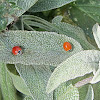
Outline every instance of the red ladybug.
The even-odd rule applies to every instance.
[[[12,53],[15,55],[22,54],[22,48],[18,46],[16,46],[12,48]]]
[[[63,47],[65,51],[68,51],[72,49],[72,47],[70,43],[68,42],[64,42]]]

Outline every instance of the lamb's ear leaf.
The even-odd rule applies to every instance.
[[[16,5],[17,3],[18,9],[15,9],[13,15],[12,13],[9,17],[8,15],[8,24],[6,25],[9,25],[15,18],[19,17],[24,13],[35,4],[38,0],[17,0]],[[14,9],[12,8],[13,9],[8,9],[10,10]]]
[[[70,24],[63,22],[61,22],[62,18],[62,16],[56,16],[52,21],[52,23],[49,22],[39,17],[31,15],[23,15],[23,22],[26,26],[27,25],[31,27],[36,26],[34,27],[39,27],[41,29],[52,32],[56,32],[60,34],[63,34],[76,40],[82,45],[83,49],[87,50],[90,49],[96,49],[93,45],[88,42],[85,36],[85,34],[82,29],[76,26],[74,26]],[[30,30],[32,30],[31,28]]]
[[[31,96],[27,96],[23,99],[26,100],[34,100]]]
[[[75,0],[40,0],[33,6],[31,6],[33,7],[29,9],[29,12],[38,12],[50,10],[56,8],[58,8],[62,6],[70,3],[74,1],[77,1]]]
[[[22,93],[26,95],[30,95],[30,93],[27,86],[26,85],[23,79],[18,75],[13,74],[13,73],[8,70],[9,73],[13,81],[13,83],[16,89]]]
[[[1,40],[0,49],[0,61],[3,62],[7,63],[14,64],[18,63],[28,65],[42,65],[40,64],[47,65],[52,65],[56,66],[69,57],[74,54],[82,50],[83,50],[81,46],[77,41],[72,38],[68,37],[69,36],[59,34],[52,32],[47,32],[29,31],[9,31],[4,34],[0,34],[0,42]],[[22,49],[22,54],[16,56],[12,54],[12,48],[15,46],[20,46]],[[66,41],[71,43],[72,47],[72,50],[67,52],[63,48],[63,43],[66,42]]]
[[[86,50],[79,52],[73,55],[60,64],[59,64],[57,68],[56,67],[50,78],[48,82],[47,87],[46,89],[48,93],[49,93],[59,86],[60,84],[64,82],[69,80],[74,79],[77,77],[84,76],[86,74],[93,72],[93,69],[97,68],[99,65],[100,55],[100,51],[96,50]]]
[[[99,49],[100,49],[100,27],[98,23],[96,23],[93,27],[92,32],[93,30],[93,35]]]
[[[41,66],[35,65],[28,66],[30,65],[15,64],[17,65],[15,66],[17,70],[20,75],[20,76],[23,80],[28,88],[29,92],[30,92],[30,96],[34,99],[37,100],[35,99],[42,100],[53,100],[53,93],[47,94],[46,91],[46,85],[49,78],[51,74],[51,70],[50,70],[49,66],[39,65]]]
[[[15,89],[13,84],[12,79],[7,70],[6,64],[2,63],[0,63],[0,86],[2,93],[3,99],[6,100],[17,100],[16,89]]]
[[[6,0],[2,0],[0,3],[0,32],[3,30],[5,30],[8,24],[9,25],[12,21],[16,21],[18,18],[19,17],[24,13],[38,1],[39,0],[27,0],[29,1],[25,0],[12,0],[14,1],[10,0],[12,1]]]
[[[72,82],[67,81],[69,82],[62,83],[54,92],[54,100],[79,100],[79,95],[78,88],[74,87],[71,83]]]
[[[99,62],[99,67],[97,71],[96,72],[95,74],[94,72],[94,76],[90,83],[93,84],[94,84],[100,81],[100,60]]]

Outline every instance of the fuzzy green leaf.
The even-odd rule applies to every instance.
[[[11,64],[7,64],[7,70],[9,73],[12,79],[14,85],[17,90],[26,95],[30,95],[30,93],[27,86],[26,85],[23,79],[19,76],[17,71],[16,70],[15,65]]]
[[[26,100],[36,100],[31,97],[31,96],[27,96],[23,99]]]
[[[58,16],[53,19],[53,24],[58,28],[56,29],[55,30],[55,31],[61,34],[63,34],[73,38],[79,42],[80,42],[80,43],[84,49],[96,49],[93,47],[94,46],[90,44],[87,40],[85,36],[85,34],[82,29],[76,26],[73,26],[67,23],[61,22],[60,23],[58,19],[57,21],[58,17]]]
[[[2,96],[1,87],[0,88],[0,100],[2,100]]]
[[[26,65],[17,64],[16,67],[16,68],[19,73],[21,77],[24,81],[27,86],[32,98],[36,100],[53,100],[53,93],[49,94],[46,93],[46,85],[49,78],[51,74],[51,69],[50,71],[49,66],[35,66],[37,65],[31,66],[26,66],[28,65],[24,66]]]
[[[38,12],[50,10],[56,8],[63,6],[70,3],[74,1],[77,1],[75,0],[39,0],[33,7],[28,10],[31,12]]]
[[[90,84],[88,90],[85,100],[94,100],[94,93],[93,89],[91,85]]]
[[[95,24],[93,27],[92,31],[93,31],[94,38],[96,42],[99,49],[100,49],[100,28],[99,24]]]
[[[54,92],[54,100],[79,100],[79,95],[78,88],[76,88],[69,82],[65,83],[64,83],[59,86]]]
[[[48,93],[49,93],[59,86],[60,84],[66,81],[73,79],[77,77],[79,77],[92,72],[94,68],[99,66],[100,55],[100,51],[94,50],[85,50],[87,51],[82,51],[78,53],[75,54],[67,59],[65,59],[67,60],[63,62],[56,68],[55,69],[50,78],[48,82],[47,89],[46,89]]]
[[[26,24],[30,26],[33,26],[38,27],[42,29],[46,29],[44,30],[52,32],[57,32],[57,33],[66,35],[73,38],[79,42],[82,46],[84,49],[95,49],[95,47],[88,42],[85,36],[85,34],[82,29],[76,26],[71,25],[63,22],[61,22],[62,16],[58,16],[53,19],[51,24],[50,22],[49,22],[39,17],[31,15],[24,15],[23,18],[23,22],[26,26]]]
[[[4,34],[0,34],[0,39],[5,48],[1,49],[0,52],[0,62],[3,62],[13,64],[19,63],[27,65],[33,65],[31,64],[38,65],[42,65],[40,64],[49,65],[53,65],[55,66],[59,64],[66,59],[77,52],[81,51],[82,49],[81,45],[75,40],[71,38],[64,35],[57,34],[53,32],[46,32],[28,31],[9,31]],[[16,56],[12,54],[12,48],[15,46],[21,46],[22,48],[22,54]],[[63,49],[63,43],[66,42],[66,41],[71,43],[72,45],[72,50],[67,52]],[[2,46],[1,44],[1,46],[0,49]]]
[[[100,60],[99,62],[99,68],[94,75],[94,76],[90,83],[94,84],[100,81]]]
[[[8,16],[8,26],[15,18],[14,17],[18,17],[22,15],[24,13],[38,1],[39,0],[27,0],[29,1],[25,0],[18,0],[17,3],[18,9],[15,9],[13,14],[11,14],[15,16],[13,17],[14,16]],[[9,9],[12,10],[14,8]]]
[[[6,28],[7,22],[7,18],[5,16],[7,13],[7,7],[5,6],[7,6],[4,2],[3,4],[4,1],[1,2],[3,3],[0,3],[0,32]]]
[[[24,94],[29,95],[30,95],[30,91],[29,93],[28,88],[23,80],[20,76],[16,75],[12,74],[14,73],[9,72],[12,78],[13,82],[14,85],[16,89]]]
[[[13,85],[12,79],[11,78],[8,72],[7,71],[6,65],[2,63],[0,63],[0,85],[3,97],[4,100],[17,100],[16,93],[16,91]]]

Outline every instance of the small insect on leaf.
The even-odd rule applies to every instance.
[[[68,42],[64,42],[63,47],[65,51],[68,51],[72,49],[72,45]]]
[[[12,48],[12,53],[15,55],[22,54],[22,48],[18,46],[16,46]]]

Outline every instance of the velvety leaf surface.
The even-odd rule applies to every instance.
[[[16,75],[15,75],[12,73],[10,73],[11,77],[12,77],[13,83],[16,89],[24,94],[29,95],[30,95],[30,91],[29,93],[28,88],[23,80],[20,76]]]
[[[85,36],[85,34],[82,29],[76,26],[74,26],[64,22],[60,22],[60,21],[62,19],[60,18],[62,17],[58,16],[53,19],[53,24],[59,29],[56,29],[56,33],[57,31],[58,33],[66,35],[73,38],[79,42],[80,42],[80,43],[84,49],[95,49],[87,40]],[[57,20],[58,18],[58,17],[60,17],[59,19],[60,19],[60,20]]]
[[[100,60],[99,63],[99,67],[95,74],[94,75],[94,76],[90,83],[94,84],[100,81]]]
[[[8,17],[8,24],[9,24],[16,18],[13,18],[15,17],[19,17],[20,16],[24,13],[38,1],[39,0],[17,0],[17,3],[18,9],[15,9],[14,12],[14,16],[9,16]],[[11,11],[13,9],[12,7]],[[13,14],[12,13],[12,15],[13,15]]]
[[[35,66],[37,65],[31,66],[29,66],[25,65],[27,66],[19,64],[18,64],[17,63],[16,68],[19,73],[21,77],[24,81],[27,86],[32,98],[36,100],[53,100],[53,93],[47,94],[46,91],[46,85],[49,78],[51,74],[51,69],[50,71],[49,66]]]
[[[31,96],[27,96],[23,99],[26,100],[36,100],[31,97]]]
[[[70,82],[68,82],[61,84],[54,92],[54,100],[79,100],[79,95],[78,88],[74,87]]]
[[[0,2],[0,32],[6,28],[7,23],[7,19],[8,18],[4,17],[7,12],[7,10],[6,6],[7,6],[4,2],[3,0],[1,4]]]
[[[94,38],[96,42],[99,49],[100,49],[100,28],[99,24],[95,24],[92,29]]]
[[[42,64],[47,65],[55,65],[55,66],[59,64],[66,59],[75,53],[81,51],[82,49],[81,45],[75,40],[71,38],[64,35],[57,34],[53,32],[46,32],[28,31],[9,31],[4,34],[0,34],[1,45],[0,49],[0,62],[3,62],[13,64],[19,63],[27,65],[33,65],[31,64],[40,65]],[[12,48],[15,46],[21,46],[22,48],[22,54],[16,56],[12,54]],[[71,43],[72,45],[72,50],[67,52],[63,49],[63,43],[66,42],[66,41]]]
[[[46,29],[44,30],[52,32],[57,32],[57,33],[66,35],[73,38],[79,42],[82,46],[84,49],[97,49],[95,47],[88,42],[85,36],[85,34],[82,29],[76,26],[71,25],[63,22],[61,22],[62,18],[62,16],[58,16],[53,19],[51,24],[50,22],[49,22],[39,17],[31,15],[23,15],[23,22],[26,26],[27,25],[32,28],[32,26],[38,27],[42,29]]]
[[[6,0],[2,1],[1,0],[0,7],[0,24],[1,22],[0,27],[0,31],[4,30],[6,27],[8,25],[13,21],[15,20],[24,13],[32,6],[39,0],[27,0],[29,1],[25,0],[18,0],[14,1],[16,0],[10,0],[12,1],[8,0],[4,1]]]
[[[0,63],[0,87],[2,92],[3,98],[5,100],[17,100],[16,93],[16,91],[13,85],[12,79],[11,78],[8,72],[7,71],[6,65],[2,63]]]
[[[77,77],[79,77],[92,72],[94,68],[99,66],[100,55],[100,51],[96,50],[84,50],[86,51],[82,51],[80,52],[75,54],[67,59],[65,59],[67,60],[58,65],[57,69],[56,67],[50,78],[48,82],[47,88],[47,92],[49,93],[59,86],[60,84],[66,81],[73,79]]]
[[[77,0],[39,0],[33,7],[28,10],[31,12],[38,12],[50,10],[56,8],[60,7],[67,4],[72,2]]]

